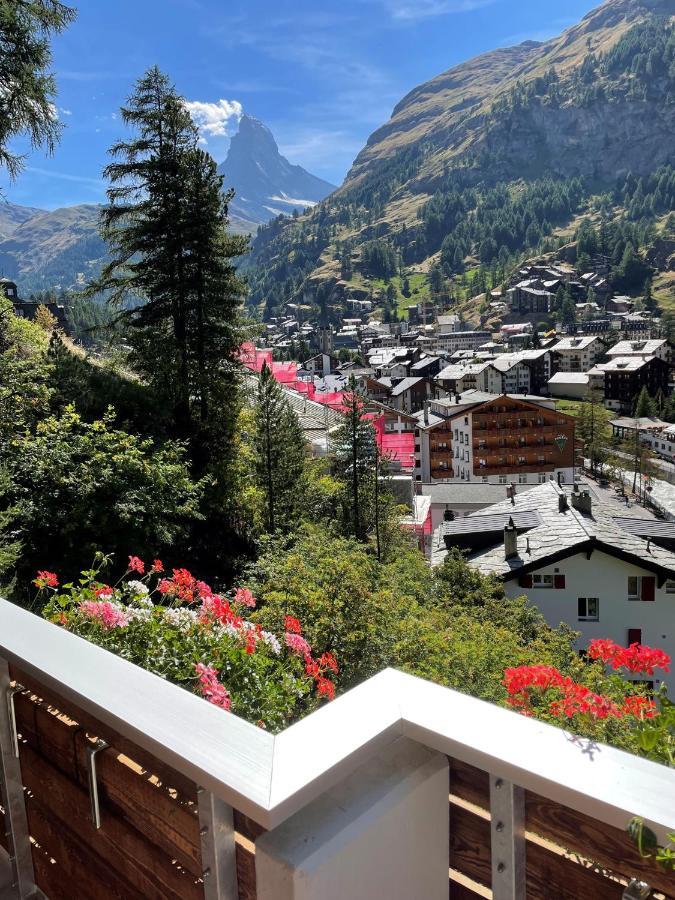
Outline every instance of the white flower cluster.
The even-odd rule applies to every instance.
[[[197,611],[183,607],[181,608],[167,608],[164,612],[164,617],[165,621],[181,630],[188,631],[197,623],[198,616]]]

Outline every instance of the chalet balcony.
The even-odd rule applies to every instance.
[[[553,472],[559,467],[551,463],[526,462],[520,464],[516,463],[503,465],[494,465],[482,466],[474,465],[474,475],[481,477],[497,476],[502,475],[511,475],[516,476],[520,474],[537,473],[549,473]]]
[[[558,449],[555,441],[561,433],[560,429],[551,428],[549,429],[538,429],[534,431],[515,430],[511,433],[497,430],[490,432],[484,437],[474,437],[473,442],[474,453],[487,449],[512,448],[516,449],[522,446],[545,448],[550,451]],[[525,441],[524,445],[521,440]]]
[[[633,878],[668,896],[675,896],[675,877],[641,856],[624,830],[632,816],[641,816],[663,842],[675,826],[675,776],[672,770],[397,671],[387,669],[276,736],[242,720],[92,644],[6,602],[0,600],[0,786],[2,790],[0,841],[0,897],[60,900],[374,900],[438,900],[492,897],[496,900],[595,898],[621,898]]]

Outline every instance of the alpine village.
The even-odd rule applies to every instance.
[[[56,0],[0,1],[0,900],[675,900],[675,188],[675,0],[575,0],[569,5],[523,0],[348,0],[343,4],[150,0],[67,5]]]

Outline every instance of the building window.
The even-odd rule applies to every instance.
[[[599,621],[599,600],[595,597],[580,597],[578,600],[578,617],[579,621]]]
[[[673,594],[675,594],[675,580],[669,580],[668,582],[667,580],[665,587],[666,593]]]
[[[545,473],[539,473],[538,478],[538,482],[541,484],[546,483],[547,479]]]
[[[533,574],[532,579],[532,586],[535,588],[554,588],[554,576],[551,574]]]
[[[527,475],[525,474],[519,474],[519,484],[527,484]]]
[[[505,475],[500,475],[499,478],[499,484],[503,484],[503,485],[507,484],[507,476]]]
[[[656,581],[654,576],[629,576],[627,580],[627,585],[628,599],[631,601],[636,601],[651,602],[655,600],[655,587]]]

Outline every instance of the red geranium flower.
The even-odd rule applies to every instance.
[[[138,556],[130,555],[129,557],[128,566],[129,570],[136,572],[140,574],[144,574],[145,570],[145,564]]]
[[[37,576],[33,582],[38,588],[43,589],[47,587],[56,588],[59,584],[57,576],[55,573],[46,570],[38,571]]]
[[[292,633],[297,634],[302,634],[302,628],[301,624],[298,619],[291,616],[286,616],[284,621],[285,623],[285,630]]]

